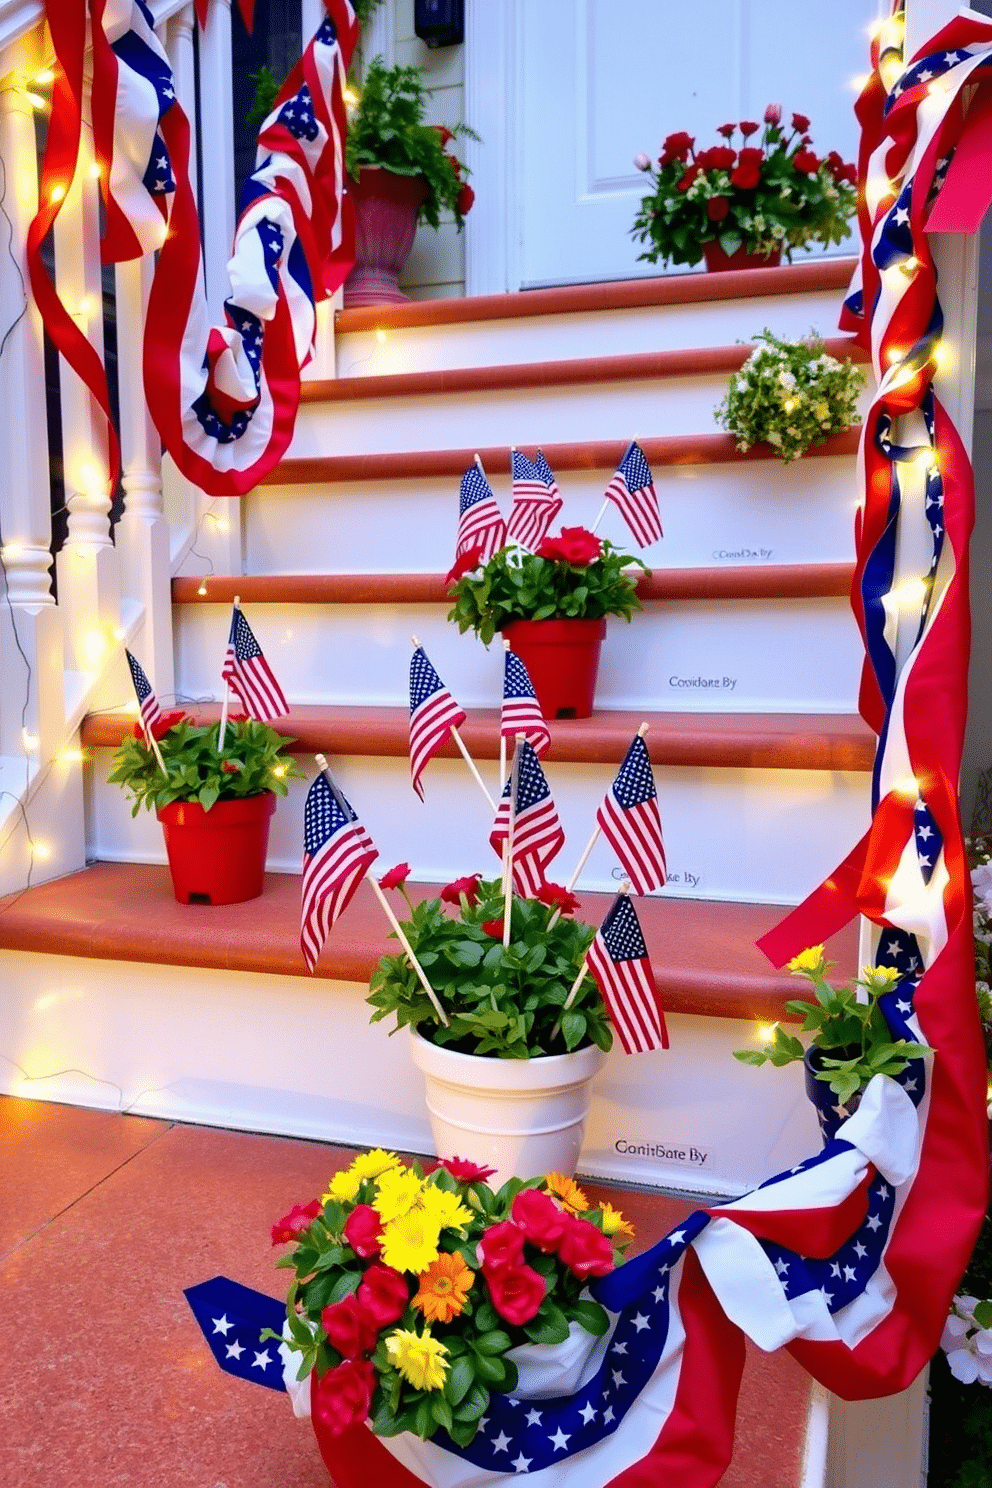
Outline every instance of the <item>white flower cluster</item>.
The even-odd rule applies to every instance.
[[[738,438],[738,448],[743,451],[762,440],[772,445],[784,461],[795,460],[813,444],[820,443],[831,433],[844,431],[860,421],[856,411],[857,396],[864,383],[862,373],[849,362],[842,363],[824,352],[817,332],[811,331],[810,340],[792,343],[778,339],[766,329],[755,339],[756,347],[737,373],[732,374],[726,399],[715,411],[718,423]]]
[[[948,1365],[954,1377],[964,1384],[980,1383],[992,1388],[992,1325],[992,1301],[979,1299],[968,1295],[959,1295],[954,1298],[941,1340],[941,1345],[947,1356]]]

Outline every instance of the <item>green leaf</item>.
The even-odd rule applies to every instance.
[[[438,1426],[448,1429],[453,1425],[453,1418],[451,1406],[442,1391],[433,1391],[430,1397],[430,1403],[434,1421]]]
[[[329,1304],[336,1303],[357,1290],[362,1278],[362,1272],[348,1270],[342,1273],[335,1281],[330,1293]]]
[[[597,1337],[605,1334],[609,1327],[609,1316],[605,1309],[599,1304],[592,1300],[584,1299],[573,1304],[569,1310],[572,1318],[580,1323],[585,1330]]]
[[[509,1335],[502,1329],[493,1329],[480,1333],[473,1343],[473,1347],[481,1354],[492,1356],[505,1353],[512,1345],[512,1341]],[[476,1319],[478,1323],[478,1314]]]
[[[981,1328],[986,1329],[992,1328],[992,1299],[984,1299],[979,1301],[974,1310],[974,1320]]]
[[[563,1312],[550,1301],[546,1299],[538,1315],[524,1330],[531,1341],[542,1344],[553,1345],[564,1342],[569,1333],[569,1324]]]
[[[453,1360],[449,1369],[444,1387],[445,1395],[452,1405],[457,1406],[464,1400],[475,1381],[475,1369],[471,1358],[466,1354]]]

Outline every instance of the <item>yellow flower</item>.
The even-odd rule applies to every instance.
[[[428,1330],[421,1336],[412,1331],[396,1330],[386,1338],[387,1349],[398,1371],[417,1389],[434,1390],[443,1388],[448,1364],[447,1351],[442,1343],[434,1339]]]
[[[352,1164],[351,1171],[357,1174],[360,1179],[376,1178],[388,1171],[402,1166],[401,1159],[394,1154],[378,1148],[358,1155]]]
[[[419,1200],[423,1187],[423,1180],[406,1167],[384,1171],[377,1184],[377,1194],[375,1206],[384,1221],[395,1219],[409,1212]]]
[[[824,946],[820,944],[806,949],[787,963],[787,969],[791,972],[800,974],[805,973],[813,974],[818,972],[822,969],[824,957]]]
[[[429,1322],[438,1321],[446,1324],[461,1313],[467,1299],[467,1295],[474,1282],[474,1274],[459,1254],[442,1252],[432,1264],[419,1276],[419,1289],[413,1299],[413,1305],[421,1310]]]
[[[392,1220],[384,1226],[381,1243],[381,1258],[384,1264],[397,1270],[419,1274],[424,1271],[438,1258],[440,1226],[421,1209],[415,1209]]]
[[[548,1192],[560,1200],[566,1209],[576,1215],[586,1211],[590,1208],[587,1198],[572,1178],[554,1171],[546,1176],[545,1182]]]
[[[894,967],[872,966],[865,965],[862,969],[862,979],[869,987],[880,992],[888,990],[901,979],[902,973]]]
[[[621,1212],[613,1208],[607,1201],[602,1204],[602,1217],[601,1226],[604,1234],[609,1237],[619,1234],[632,1237],[636,1234],[633,1225],[625,1219]]]
[[[431,1185],[426,1185],[420,1197],[418,1206],[432,1221],[437,1223],[438,1229],[461,1229],[471,1221],[473,1213],[462,1203],[458,1194],[446,1191]]]
[[[330,1180],[329,1188],[321,1200],[325,1204],[333,1200],[347,1202],[353,1201],[357,1196],[360,1180],[350,1167],[337,1173]]]

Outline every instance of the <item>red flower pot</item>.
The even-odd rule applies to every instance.
[[[358,181],[348,178],[348,190],[355,208],[355,264],[344,285],[345,308],[372,304],[404,302],[408,298],[398,287],[398,277],[412,249],[417,223],[417,210],[427,194],[427,183],[422,176],[409,177],[375,166],[363,166]]]
[[[582,718],[592,714],[601,643],[606,633],[606,619],[551,619],[539,621],[523,620],[512,622],[501,633],[528,669],[543,716],[547,719]]]
[[[713,272],[742,269],[777,267],[780,263],[782,250],[778,248],[768,255],[746,253],[743,246],[730,255],[726,254],[717,241],[703,244],[703,252],[707,270]]]
[[[174,802],[156,812],[162,825],[175,896],[180,903],[218,905],[243,902],[262,895],[270,821],[277,800],[274,792],[237,799],[217,801],[208,813],[198,802]]]

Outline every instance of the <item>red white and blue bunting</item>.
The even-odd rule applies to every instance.
[[[157,252],[144,335],[145,390],[152,419],[177,468],[211,496],[244,494],[258,484],[282,457],[292,436],[300,393],[300,370],[312,353],[316,303],[341,285],[353,262],[350,204],[343,193],[346,122],[342,89],[359,28],[349,0],[326,0],[327,15],[285,84],[259,134],[256,170],[245,185],[228,273],[231,287],[222,327],[210,327],[203,287],[198,214],[190,177],[191,128],[175,96],[173,73],[144,0],[49,0],[48,16],[57,62],[39,211],[29,234],[28,259],[32,285],[46,328],[61,353],[83,380],[108,419],[112,474],[118,462],[105,370],[96,352],[63,306],[42,262],[41,246],[78,167],[88,17],[93,47],[91,102],[95,155],[105,207],[104,262],[121,262]]]

